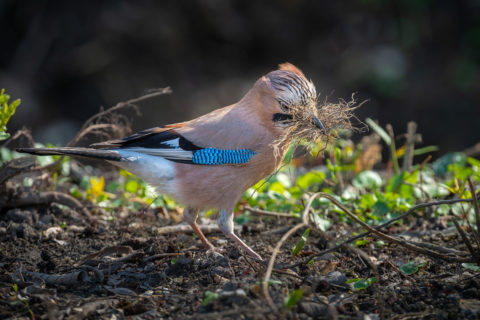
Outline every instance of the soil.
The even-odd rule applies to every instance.
[[[269,289],[272,299],[280,309],[273,313],[263,296],[261,284],[266,265],[277,242],[299,220],[266,216],[255,216],[237,231],[267,262],[260,263],[248,258],[219,232],[208,233],[207,237],[218,247],[220,252],[206,251],[188,229],[171,234],[162,234],[166,225],[177,225],[178,213],[151,208],[142,213],[116,212],[112,215],[98,208],[91,208],[96,222],[90,223],[69,207],[50,204],[4,210],[0,216],[0,319],[20,318],[51,319],[245,319],[377,319],[382,311],[385,318],[402,319],[478,319],[480,315],[480,274],[465,269],[460,265],[413,254],[400,247],[391,245],[375,246],[375,239],[369,238],[369,243],[354,250],[344,249],[316,258],[312,264],[291,267],[297,262],[350,236],[353,231],[349,225],[337,224],[324,233],[312,229],[305,246],[299,256],[292,256],[291,250],[305,230],[300,230],[286,241],[277,258]],[[467,251],[455,230],[437,221],[415,218],[388,231],[412,239]],[[355,290],[352,283],[346,283],[349,278],[375,278],[375,273],[357,250],[362,250],[378,267],[380,281],[364,290]],[[425,261],[426,265],[410,276],[403,274],[398,267],[409,261]],[[295,289],[303,289],[303,295],[300,300],[285,307],[284,301]],[[215,222],[203,219],[201,225]]]

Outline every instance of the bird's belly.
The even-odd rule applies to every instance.
[[[198,209],[216,209],[233,210],[236,204],[244,191],[269,174],[275,169],[274,164],[270,165],[262,171],[253,169],[248,166],[215,166],[197,165],[175,164],[178,173],[177,180],[179,186],[177,200],[182,203]]]
[[[142,154],[135,152],[127,151],[119,151],[121,155],[126,160],[122,161],[109,161],[109,162],[126,170],[137,176],[153,186],[156,187],[159,193],[167,195],[176,198],[177,191],[176,174],[176,170],[174,164],[170,161],[160,157]]]

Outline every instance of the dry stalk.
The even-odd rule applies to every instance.
[[[466,262],[470,262],[472,259],[458,257],[451,255],[446,255],[430,249],[423,248],[408,242],[394,237],[386,234],[370,226],[364,222],[354,214],[341,203],[329,194],[325,193],[318,193],[318,197],[323,197],[328,199],[331,201],[343,211],[352,219],[358,223],[363,227],[372,233],[376,237],[389,242],[402,246],[408,250],[437,258],[442,259],[449,261]]]
[[[473,258],[478,262],[480,262],[480,257],[476,251],[472,246],[470,241],[464,230],[461,227],[457,221],[456,216],[451,212],[449,213],[452,215],[451,219],[455,226],[462,239],[470,253]]]
[[[121,132],[125,131],[125,128],[122,129],[117,123],[121,122],[122,116],[117,115],[116,117],[112,118],[116,111],[127,108],[132,108],[139,114],[138,108],[136,104],[142,101],[162,95],[172,93],[170,87],[163,88],[157,89],[155,91],[139,97],[122,102],[120,102],[113,106],[94,115],[88,119],[86,121],[78,132],[70,142],[65,147],[69,147],[75,146],[82,138],[89,134],[103,132],[102,130],[108,129],[112,132],[118,131]],[[62,162],[64,156],[61,156],[58,160],[48,165],[35,167],[28,171],[40,171],[55,168]],[[102,120],[112,123],[94,123]],[[128,120],[125,120],[126,124],[128,124]]]
[[[415,143],[417,142],[417,137],[416,133],[417,125],[416,123],[412,121],[413,122],[408,122],[407,127],[407,136],[405,148],[405,152],[403,161],[403,165],[402,169],[404,172],[408,172],[413,164],[414,152]]]
[[[413,207],[403,214],[388,221],[380,225],[372,227],[376,229],[380,229],[388,226],[397,221],[405,218],[413,213],[417,210],[423,208],[444,204],[451,204],[465,202],[471,202],[474,200],[471,198],[469,199],[458,199],[442,200],[426,203],[422,203],[417,205]],[[306,259],[294,264],[287,266],[289,268],[297,267],[298,266],[307,264],[315,258],[326,254],[338,250],[347,244],[367,236],[372,232],[366,231],[356,236],[352,237],[333,247],[322,251],[306,258]],[[430,248],[435,250],[441,247],[431,245]],[[443,248],[438,251],[442,251],[447,248]],[[427,244],[421,244],[424,246]],[[450,249],[449,251],[453,253]]]
[[[309,212],[314,199],[318,197],[321,194],[317,193],[312,195],[311,195],[303,212],[302,223],[298,224],[290,229],[277,243],[273,251],[270,259],[268,265],[262,285],[262,289],[267,302],[272,310],[276,312],[278,310],[269,293],[268,288],[268,284],[270,280],[275,260],[279,252],[281,247],[286,240],[294,233],[298,230],[309,225]]]
[[[282,213],[269,211],[253,208],[249,206],[247,206],[243,209],[250,211],[253,214],[258,215],[262,215],[278,217],[292,218],[296,218],[294,215],[286,213]]]
[[[477,233],[475,237],[477,240],[477,242],[479,242],[480,234],[480,210],[479,206],[478,201],[473,201],[473,205],[475,213],[476,224],[477,226]],[[470,177],[467,178],[469,186],[471,190],[472,198],[477,198],[475,187]]]
[[[17,198],[9,201],[4,207],[9,208],[21,207],[39,205],[54,203],[62,204],[80,212],[87,220],[90,224],[95,222],[95,218],[91,216],[89,211],[83,206],[81,202],[69,195],[61,192],[51,191],[46,191],[48,192],[30,193],[22,197]]]
[[[338,103],[332,103],[325,101],[318,106],[314,103],[310,108],[302,106],[293,106],[288,109],[288,113],[292,118],[285,121],[285,125],[288,126],[286,132],[283,136],[272,143],[274,149],[277,156],[281,154],[281,146],[283,146],[294,137],[293,144],[297,145],[303,142],[307,142],[307,148],[312,148],[315,143],[323,139],[328,142],[330,138],[335,138],[335,134],[334,129],[341,128],[356,130],[361,130],[353,125],[352,118],[360,122],[352,112],[362,106],[366,101],[359,103],[358,104],[353,94],[351,100],[347,101],[340,99]],[[314,117],[318,118],[326,129],[320,131],[315,124]]]

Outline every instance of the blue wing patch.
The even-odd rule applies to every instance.
[[[243,164],[248,162],[253,155],[256,153],[248,149],[222,150],[214,148],[204,148],[206,149],[201,149],[194,152],[192,160],[193,164],[212,165],[239,164]]]

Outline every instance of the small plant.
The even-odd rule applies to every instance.
[[[420,268],[426,265],[426,262],[416,262],[413,261],[406,263],[401,266],[400,269],[403,273],[407,275],[411,275],[417,272],[418,272],[419,268]]]
[[[5,94],[5,89],[0,90],[0,141],[3,140],[8,139],[10,135],[5,131],[7,130],[6,126],[8,122],[15,112],[16,108],[20,105],[21,101],[20,98],[14,101],[9,104],[10,96],[7,94]]]
[[[303,248],[306,242],[310,232],[310,228],[307,228],[304,232],[299,240],[292,250],[292,253],[294,256],[299,255],[299,254]]]
[[[16,283],[13,285],[14,295],[16,300],[12,303],[14,305],[18,304],[22,304],[26,309],[30,315],[31,319],[35,319],[34,313],[33,312],[30,307],[27,299],[20,296],[19,291],[18,285]]]
[[[467,270],[470,270],[476,272],[480,272],[480,266],[476,264],[472,263],[462,263],[462,267]]]
[[[355,290],[365,290],[370,287],[373,283],[377,282],[377,278],[373,277],[371,278],[366,279],[358,278],[350,279],[345,282],[348,284],[352,283],[354,284],[353,286]]]
[[[205,298],[203,300],[202,305],[205,306],[206,306],[214,301],[219,298],[219,294],[214,292],[208,291],[208,289],[205,293]]]
[[[302,289],[296,289],[298,290],[294,290],[289,296],[285,298],[284,302],[284,306],[288,309],[292,309],[299,301],[303,296],[304,292],[304,290]]]

